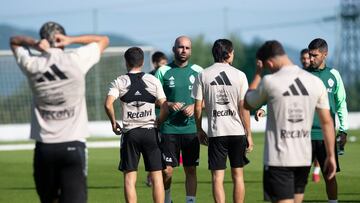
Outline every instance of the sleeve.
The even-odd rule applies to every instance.
[[[166,96],[165,94],[162,86],[159,80],[155,79],[153,80],[155,80],[156,88],[156,98],[157,100],[165,98],[166,100]]]
[[[120,89],[118,80],[114,80],[109,86],[108,96],[112,96],[115,97],[116,100],[119,96],[120,94]]]
[[[16,61],[17,63],[21,68],[22,69],[27,72],[31,71],[30,69],[32,62],[33,64],[34,59],[35,58],[31,56],[28,49],[26,49],[23,47],[19,47],[17,48],[16,48],[14,53],[15,55]]]
[[[240,72],[239,77],[241,80],[242,81],[243,81],[241,85],[239,95],[240,101],[243,100],[244,100],[246,92],[247,92],[248,88],[248,81],[246,75],[244,73]]]
[[[163,82],[163,71],[164,67],[163,69],[164,66],[160,67],[155,73],[155,77],[159,80],[161,85],[165,84]]]
[[[202,85],[201,78],[202,74],[200,74],[202,73],[198,74],[195,80],[193,87],[191,96],[196,100],[203,100],[203,96]]]
[[[326,88],[322,81],[320,80],[321,79],[315,78],[318,79],[317,81],[320,92],[319,96],[316,103],[316,108],[323,109],[330,109],[328,95]]]
[[[331,70],[331,71],[334,75],[337,81],[336,84],[337,84],[335,92],[335,101],[336,109],[339,120],[340,125],[338,130],[346,132],[347,129],[348,131],[348,113],[346,99],[346,93],[342,79],[339,73],[339,72],[334,69]]]
[[[92,67],[97,63],[99,62],[101,54],[99,44],[94,42],[76,49],[72,52],[73,57],[75,57],[76,61],[77,61],[79,66],[83,73],[87,73],[90,69]]]
[[[260,83],[257,89],[256,90],[248,91],[245,97],[246,102],[253,108],[256,109],[260,107],[266,101],[268,96],[265,86],[267,76],[265,76],[263,80]]]

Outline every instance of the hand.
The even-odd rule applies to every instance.
[[[208,146],[208,138],[206,133],[201,129],[201,130],[197,132],[197,134],[200,144],[202,144],[206,146]]]
[[[112,128],[113,132],[117,135],[121,135],[123,133],[121,127],[120,126],[116,121],[113,125],[112,123]]]
[[[168,104],[169,108],[173,111],[177,111],[181,110],[184,105],[184,103],[176,102],[168,102]]]
[[[344,149],[344,147],[347,142],[347,133],[342,131],[340,131],[338,132],[336,138],[337,136],[337,141],[340,147],[340,148]]]
[[[255,114],[255,120],[258,121],[259,121],[260,116],[261,117],[265,117],[265,111],[262,109],[260,109],[256,111]]]
[[[36,45],[36,49],[41,52],[47,52],[47,51],[50,47],[50,46],[49,42],[45,39],[43,39],[39,41],[38,42]]]
[[[261,75],[263,71],[264,68],[263,63],[261,60],[257,59],[256,62],[256,73]]]
[[[253,151],[254,145],[251,133],[247,135],[247,140],[248,146],[247,144],[246,152],[249,153],[252,151]]]
[[[335,158],[334,156],[330,157],[327,156],[326,160],[325,161],[324,167],[324,171],[326,175],[326,178],[329,180],[335,177],[336,171],[336,163]]]
[[[194,112],[194,104],[190,104],[192,105],[183,106],[181,109],[184,115],[187,115],[185,116],[189,117],[193,116]]]
[[[60,47],[65,47],[71,44],[71,38],[62,34],[55,34],[55,47],[60,48],[58,47],[62,48]]]

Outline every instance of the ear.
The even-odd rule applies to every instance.
[[[173,46],[172,49],[173,53],[175,53],[175,46]]]

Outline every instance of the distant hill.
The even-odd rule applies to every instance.
[[[14,35],[25,35],[30,36],[35,38],[39,38],[38,32],[34,30],[24,29],[19,28],[14,26],[4,24],[0,24],[0,50],[8,50],[9,48],[9,38]],[[121,46],[140,45],[144,45],[144,43],[138,42],[135,41],[125,36],[120,35],[116,34],[108,34],[104,33],[109,36],[110,40],[110,46]]]

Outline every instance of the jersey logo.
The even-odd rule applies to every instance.
[[[54,81],[56,80],[55,76],[56,76],[61,80],[65,80],[69,78],[59,69],[58,68],[55,64],[54,64],[50,66],[51,71],[52,69],[53,75],[51,72],[47,71],[44,74],[43,72],[43,76],[36,80],[38,83],[45,82],[45,78],[46,79],[49,81]]]
[[[290,88],[290,92],[289,91],[285,91],[283,94],[283,96],[289,96],[292,94],[294,96],[298,96],[300,95],[298,91],[299,88],[301,94],[305,96],[308,96],[309,95],[305,87],[302,83],[299,78],[297,78],[293,81],[295,81],[295,84],[292,84],[288,87]],[[296,88],[297,85],[298,89]],[[289,93],[291,92],[291,94]],[[296,86],[295,85],[296,83]]]
[[[221,85],[232,86],[231,82],[230,81],[224,71],[220,72],[220,75],[216,76],[214,81],[211,82],[210,85]]]
[[[139,95],[143,95],[138,91],[136,91],[134,95],[141,96]]]
[[[169,87],[175,87],[175,79],[172,75],[169,79]]]
[[[331,78],[327,81],[329,86],[332,87],[333,87],[334,83],[334,82]]]
[[[225,105],[229,103],[230,103],[227,95],[225,90],[221,89],[223,90],[218,90],[215,96],[216,97],[216,101],[215,102],[220,105]]]

